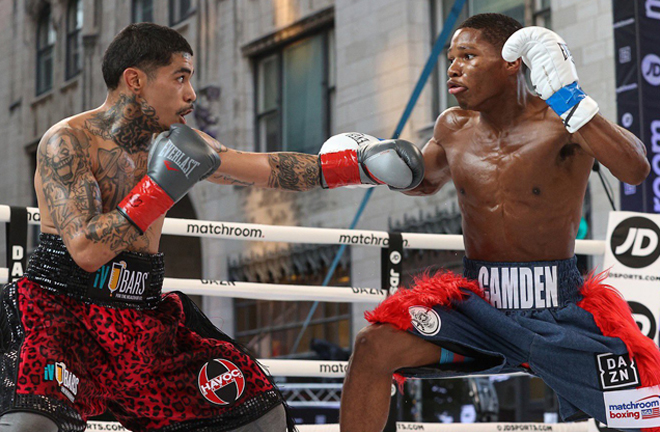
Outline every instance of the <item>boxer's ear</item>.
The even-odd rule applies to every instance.
[[[505,69],[508,75],[514,75],[516,74],[521,70],[522,66],[522,62],[521,58],[518,59],[511,62],[505,61]]]
[[[139,94],[145,86],[147,80],[147,76],[141,69],[130,67],[125,69],[122,75],[122,79],[125,84],[130,91],[136,94]]]

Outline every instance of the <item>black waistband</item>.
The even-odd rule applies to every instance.
[[[577,257],[564,260],[533,262],[496,262],[478,261],[464,258],[464,276],[469,279],[476,280],[485,292],[490,304],[499,309],[540,309],[564,306],[569,303],[575,303],[581,299],[580,290],[583,284],[583,279],[576,265]]]
[[[122,252],[95,272],[90,274],[78,266],[68,252],[61,238],[57,235],[41,233],[40,243],[30,257],[25,276],[45,289],[72,297],[88,303],[117,308],[151,309],[156,307],[160,299],[164,273],[164,258],[162,253],[152,254],[129,252]]]

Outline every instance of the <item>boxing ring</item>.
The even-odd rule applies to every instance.
[[[358,246],[384,248],[389,244],[389,233],[382,231],[298,227],[166,218],[162,233],[166,235],[254,241]],[[203,279],[164,278],[163,292],[180,291],[190,295],[197,295],[264,300],[291,301],[307,300],[312,301],[358,303],[371,303],[375,305],[386,298],[387,292],[378,288],[314,286],[312,290],[306,285],[287,285]],[[464,424],[421,423],[397,422],[397,431],[425,431],[429,432],[444,431],[547,431],[570,432],[598,432],[596,424],[592,420],[588,422],[557,424],[529,423],[488,423]],[[272,376],[323,378],[344,378],[348,362],[341,361],[259,359]],[[462,235],[402,233],[403,247],[409,249],[446,250],[464,250]],[[576,254],[601,255],[605,252],[605,241],[595,240],[576,240]],[[87,431],[125,431],[118,423],[105,422],[89,422]],[[300,432],[334,432],[339,430],[338,425],[299,425]],[[40,221],[39,209],[28,206],[27,211],[28,226],[38,225]],[[11,214],[9,206],[0,205],[0,222],[10,222]],[[4,284],[9,281],[10,268],[0,268],[0,283]]]

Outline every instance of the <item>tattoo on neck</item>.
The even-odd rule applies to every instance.
[[[134,95],[121,94],[115,104],[106,111],[101,112],[85,121],[84,128],[91,133],[104,139],[114,142],[130,154],[147,151],[151,141],[152,134],[161,132],[166,129],[160,124],[154,108],[148,104],[145,100]]]

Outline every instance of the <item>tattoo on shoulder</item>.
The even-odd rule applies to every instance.
[[[268,185],[271,188],[298,191],[309,190],[320,185],[320,175],[318,161],[318,156],[298,153],[288,153],[284,152],[269,155],[269,162],[271,169]]]
[[[146,103],[145,99],[121,94],[115,104],[108,110],[95,115],[85,121],[83,128],[92,134],[100,137],[105,140],[114,142],[129,153],[144,152],[148,150],[153,134],[164,130],[153,107]]]
[[[89,141],[84,133],[70,129],[60,129],[42,141],[37,152],[38,168],[47,203],[56,226],[61,233],[73,232],[81,229],[86,216],[101,211],[101,196],[95,181],[88,167],[89,155]]]
[[[84,234],[88,239],[105,243],[118,252],[126,248],[138,236],[136,230],[131,231],[130,225],[117,213],[102,214],[102,198],[99,186],[90,168],[89,139],[83,131],[63,128],[44,138],[40,144],[37,153],[37,167],[49,212],[55,226],[62,237],[73,238]]]

